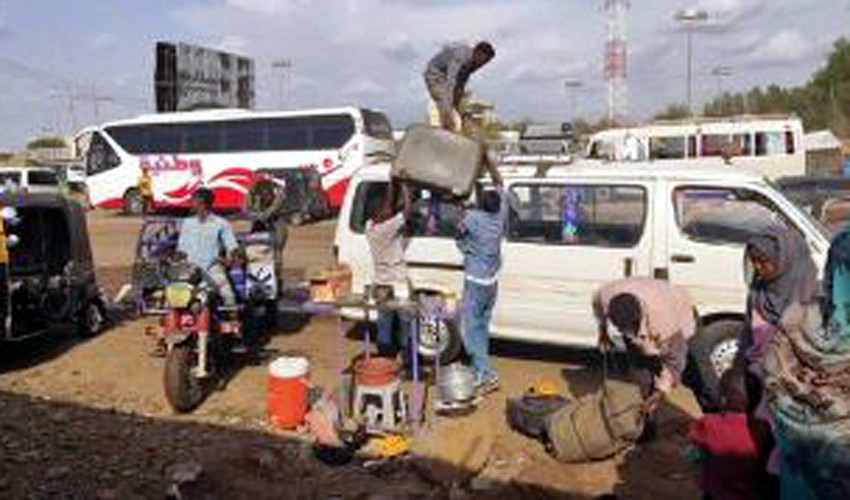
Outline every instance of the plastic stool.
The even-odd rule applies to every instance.
[[[388,384],[382,385],[356,385],[353,412],[355,417],[365,417],[366,428],[371,431],[378,430],[394,431],[402,428],[407,423],[407,397],[401,389],[401,384],[398,379]]]

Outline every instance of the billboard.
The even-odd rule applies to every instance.
[[[155,97],[158,112],[166,112],[210,108],[239,108],[252,109],[254,105],[254,64],[253,59],[229,53],[184,43],[156,42]]]

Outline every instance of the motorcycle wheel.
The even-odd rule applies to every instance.
[[[173,347],[168,353],[165,361],[164,384],[166,398],[170,406],[178,413],[189,413],[198,407],[206,396],[206,385],[204,380],[195,376],[193,370],[197,364],[197,352],[193,345],[179,345]]]

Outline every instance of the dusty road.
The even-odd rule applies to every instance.
[[[490,490],[449,492],[448,485],[426,481],[403,462],[368,471],[360,466],[333,468],[317,463],[296,436],[279,434],[265,425],[265,366],[242,367],[223,390],[215,393],[191,416],[174,416],[162,397],[162,360],[147,356],[151,344],[143,332],[150,320],[127,321],[88,341],[78,342],[69,337],[3,349],[0,364],[0,498],[162,498],[176,466],[198,463],[203,471],[199,480],[183,488],[184,498],[588,498],[612,492],[623,498],[699,498],[693,473],[680,458],[683,436],[694,406],[689,394],[681,390],[662,410],[658,440],[617,459],[589,465],[563,465],[550,458],[537,443],[509,431],[503,415],[505,400],[541,378],[559,382],[564,390],[581,395],[600,379],[591,353],[498,343],[496,365],[504,384],[501,391],[485,401],[475,414],[461,419],[429,418],[418,448],[441,458],[462,454],[472,437],[488,444],[489,463],[502,476]],[[266,346],[271,353],[297,351],[310,357],[313,381],[331,387],[342,364],[359,351],[359,342],[340,336],[346,326],[331,318],[318,318],[304,324],[289,318]],[[138,220],[97,212],[90,217],[89,226],[102,285],[113,293],[128,278]],[[330,263],[333,224],[326,223],[291,230],[285,265],[293,276],[302,274],[306,268]]]

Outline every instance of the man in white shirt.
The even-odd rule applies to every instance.
[[[395,181],[389,181],[381,209],[368,220],[366,226],[366,235],[373,261],[374,269],[373,286],[377,302],[385,302],[393,298],[406,298],[409,294],[408,272],[405,257],[405,252],[409,240],[404,231],[412,210],[411,194],[407,185],[401,183],[401,195],[403,206],[402,211],[397,211],[396,185]],[[379,311],[377,324],[378,332],[377,341],[379,354],[383,356],[395,356],[400,347],[406,350],[409,332],[409,322],[395,311]],[[396,342],[393,334],[396,321],[398,322],[401,332],[400,342]]]

